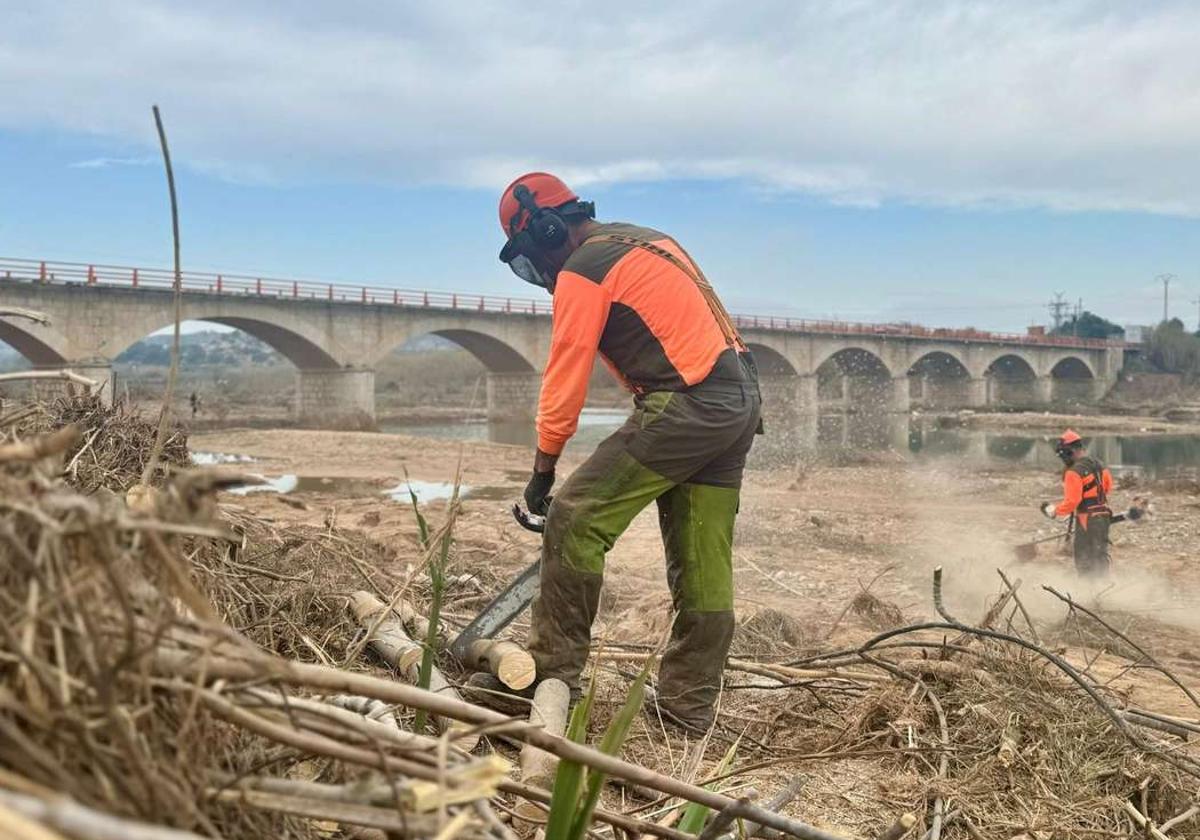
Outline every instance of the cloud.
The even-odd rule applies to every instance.
[[[737,180],[769,193],[809,193],[837,203],[872,206],[891,201],[970,207],[1036,206],[1064,210],[1127,210],[1200,215],[1200,49],[1200,6],[1183,0],[1130,5],[1112,0],[921,0],[734,3],[698,0],[657,3],[561,1],[551,15],[527,15],[498,0],[437,4],[247,0],[184,4],[160,0],[31,4],[0,0],[6,26],[0,38],[0,126],[54,128],[153,149],[149,103],[161,104],[176,158],[224,178],[283,182],[340,180],[498,188],[523,168],[557,168],[581,186],[681,178]]]
[[[68,163],[68,167],[83,169],[100,169],[127,166],[145,166],[154,163],[154,159],[149,157],[127,158],[105,157],[97,157]]]

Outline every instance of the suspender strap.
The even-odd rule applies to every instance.
[[[1095,466],[1087,475],[1092,479],[1096,494],[1094,498],[1082,497],[1077,509],[1080,513],[1086,513],[1095,510],[1107,510],[1107,500],[1103,485],[1102,468]]]
[[[664,248],[642,239],[628,235],[611,233],[600,233],[587,238],[585,242],[613,242],[640,248],[668,261],[691,279],[701,293],[724,336],[727,346],[740,351],[746,351],[746,346],[740,336],[733,321],[700,269],[678,242],[672,241],[692,265],[689,265]]]

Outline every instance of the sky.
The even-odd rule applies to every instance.
[[[159,266],[171,262],[167,196],[150,107],[161,106],[178,174],[184,267],[423,289],[538,296],[498,262],[497,195],[514,176],[536,168],[556,172],[597,205],[600,218],[653,226],[678,238],[701,263],[730,308],[736,312],[1018,330],[1048,320],[1046,304],[1055,292],[1121,324],[1151,323],[1162,316],[1162,274],[1173,274],[1170,312],[1195,325],[1200,303],[1200,3],[1087,0],[761,0],[757,2],[559,2],[543,14],[513,3],[312,2],[121,0],[0,0],[0,256]]]

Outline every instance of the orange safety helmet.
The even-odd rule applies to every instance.
[[[559,178],[551,174],[543,172],[531,172],[517,178],[504,189],[499,204],[499,218],[502,229],[507,237],[512,237],[526,228],[532,216],[516,197],[515,192],[519,184],[527,188],[538,208],[558,208],[566,204],[579,201],[579,197]]]
[[[1082,448],[1083,444],[1083,440],[1079,434],[1071,429],[1067,429],[1058,439],[1055,444],[1055,451],[1062,460],[1069,465],[1071,461],[1071,454],[1074,450]]]

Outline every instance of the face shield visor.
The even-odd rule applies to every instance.
[[[506,244],[500,255],[501,261],[505,262],[516,276],[530,284],[545,289],[553,295],[555,285],[555,278],[548,272],[540,268],[538,263],[525,253],[533,248],[526,233],[521,232]]]

